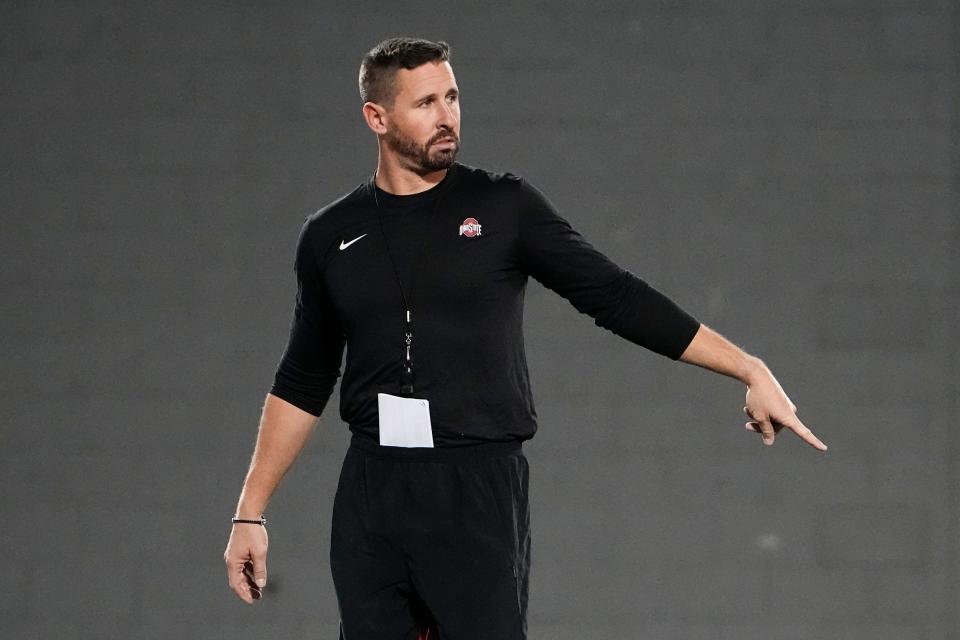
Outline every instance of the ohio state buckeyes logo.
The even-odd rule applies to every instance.
[[[464,220],[459,229],[459,235],[470,237],[478,236],[481,235],[481,225],[475,218],[469,217]]]

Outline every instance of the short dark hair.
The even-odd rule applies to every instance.
[[[428,62],[441,62],[450,60],[450,47],[446,42],[440,41],[435,42],[427,40],[405,37],[395,37],[380,42],[362,58],[359,75],[359,89],[361,98],[364,102],[371,101],[379,104],[392,105],[394,97],[394,81],[396,73],[400,68],[413,69]]]

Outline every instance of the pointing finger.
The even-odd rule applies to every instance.
[[[826,451],[828,447],[813,434],[811,430],[804,425],[797,417],[794,418],[795,424],[789,423],[785,426],[787,426],[806,442],[815,448],[822,451]]]

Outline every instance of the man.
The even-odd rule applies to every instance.
[[[746,384],[746,427],[770,446],[781,429],[788,428],[819,451],[827,448],[797,417],[795,407],[766,366],[696,320],[648,284],[608,260],[569,225],[538,190],[516,175],[491,173],[455,162],[460,146],[460,95],[444,43],[397,37],[380,43],[363,58],[359,80],[364,121],[377,136],[380,156],[374,177],[305,220],[298,240],[295,264],[298,290],[289,340],[264,406],[256,449],[239,501],[225,557],[229,585],[245,603],[261,597],[266,580],[267,533],[261,517],[267,501],[308,438],[336,382],[345,345],[347,358],[341,389],[341,416],[353,433],[335,496],[331,542],[331,565],[341,618],[341,636],[350,640],[433,638],[464,640],[525,638],[530,549],[527,462],[520,446],[537,428],[522,340],[522,307],[527,278],[531,275],[595,319],[596,324],[657,353],[737,378]]]

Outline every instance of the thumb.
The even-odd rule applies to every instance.
[[[251,559],[253,566],[253,571],[254,579],[257,585],[262,588],[266,585],[267,580],[266,551],[257,551],[255,552],[251,552]]]

